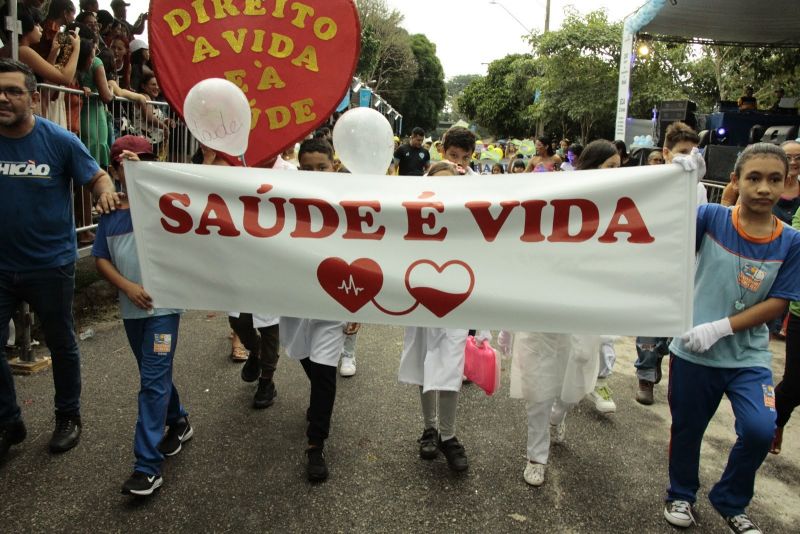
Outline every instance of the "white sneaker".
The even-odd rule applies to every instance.
[[[544,464],[533,463],[528,461],[524,470],[524,479],[527,484],[537,487],[541,486],[544,482],[545,477],[546,465]]]
[[[688,501],[680,500],[675,500],[666,503],[663,514],[667,522],[674,526],[686,528],[692,525],[695,521],[692,505]]]
[[[551,441],[556,444],[564,444],[566,440],[566,435],[565,421],[563,421],[557,425],[550,425],[550,431]]]
[[[597,411],[604,414],[610,414],[616,412],[616,405],[612,397],[612,393],[610,387],[603,382],[598,384],[594,390],[588,396],[594,404]]]
[[[355,357],[342,356],[341,360],[340,371],[340,375],[343,377],[353,377],[356,373],[356,364]]]

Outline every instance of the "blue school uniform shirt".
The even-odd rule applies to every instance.
[[[117,270],[127,279],[138,284],[142,283],[141,271],[137,253],[130,209],[119,209],[101,217],[92,251],[94,257],[103,258],[113,263]],[[119,300],[122,319],[140,319],[183,312],[179,309],[155,308],[152,313],[137,307],[127,296],[124,292],[119,291]]]
[[[800,297],[800,233],[776,218],[774,235],[765,239],[748,238],[738,227],[739,208],[726,208],[714,203],[698,207],[696,248],[698,259],[695,276],[694,325],[710,322],[741,313],[735,307],[736,301],[741,299],[748,308],[769,298],[796,300]],[[679,337],[673,340],[670,349],[676,356],[700,365],[723,368],[760,367],[771,369],[771,353],[768,347],[769,339],[768,328],[763,324],[720,339],[705,353],[694,353],[685,348]]]
[[[58,267],[75,262],[77,257],[75,224],[72,212],[72,180],[81,185],[87,185],[100,169],[85,147],[75,135],[54,123],[37,116],[32,131],[20,139],[3,137],[0,141],[0,243],[3,249],[0,255],[0,270],[20,272]]]

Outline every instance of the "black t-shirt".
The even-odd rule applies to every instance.
[[[425,172],[425,168],[428,164],[430,160],[430,154],[424,147],[415,148],[407,144],[399,147],[394,154],[394,158],[399,160],[399,174],[405,176],[422,176]]]

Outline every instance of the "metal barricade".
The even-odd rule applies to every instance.
[[[722,198],[723,193],[725,186],[721,184],[713,182],[705,182],[704,180],[703,184],[706,188],[707,194],[707,198],[709,203],[720,203]]]

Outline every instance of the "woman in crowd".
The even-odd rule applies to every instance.
[[[144,124],[139,124],[142,134],[147,137],[153,146],[153,151],[157,154],[159,161],[164,161],[166,157],[170,129],[175,127],[175,123],[168,115],[168,110],[167,106],[155,105],[152,103],[163,101],[159,85],[155,74],[148,74],[143,77],[139,88],[139,92],[145,95],[150,102],[147,106],[147,112],[145,116]]]
[[[139,39],[135,39],[129,43],[130,57],[130,87],[135,89],[141,86],[141,81],[145,75],[149,75],[154,73],[150,61],[149,49],[147,43]]]
[[[578,143],[573,143],[567,148],[566,153],[566,161],[561,164],[561,171],[568,171],[575,170],[575,166],[579,157],[583,151],[583,146]]]
[[[786,329],[786,346],[785,367],[782,379],[775,389],[776,431],[770,452],[777,455],[781,452],[784,428],[788,421],[792,412],[800,403],[800,302],[791,302],[789,309],[788,322]],[[794,141],[788,141],[781,145],[788,159],[789,167],[784,193],[779,200],[772,212],[782,219],[783,214],[792,208],[791,204],[792,200],[786,198],[797,191],[800,174],[800,142]],[[792,225],[800,230],[800,212],[795,205]],[[794,201],[798,200],[796,195]]]
[[[545,135],[537,138],[535,143],[536,153],[530,160],[525,172],[548,172],[557,170],[561,163],[561,159],[557,156],[551,146],[550,141]]]
[[[19,6],[18,19],[21,25],[22,33],[19,39],[19,60],[29,65],[39,79],[47,83],[58,85],[70,85],[75,76],[78,59],[78,54],[70,54],[68,59],[63,66],[57,66],[56,62],[62,47],[61,40],[65,42],[74,49],[78,49],[80,45],[80,40],[76,32],[66,32],[63,39],[54,39],[51,44],[51,48],[46,58],[41,56],[34,48],[42,41],[43,30],[38,12],[30,10],[23,6]]]
[[[78,60],[78,80],[87,98],[81,111],[81,139],[100,166],[105,169],[110,164],[109,155],[110,148],[107,111],[105,105],[113,99],[113,94],[109,86],[102,60],[95,55],[95,42],[82,38],[80,56]]]

